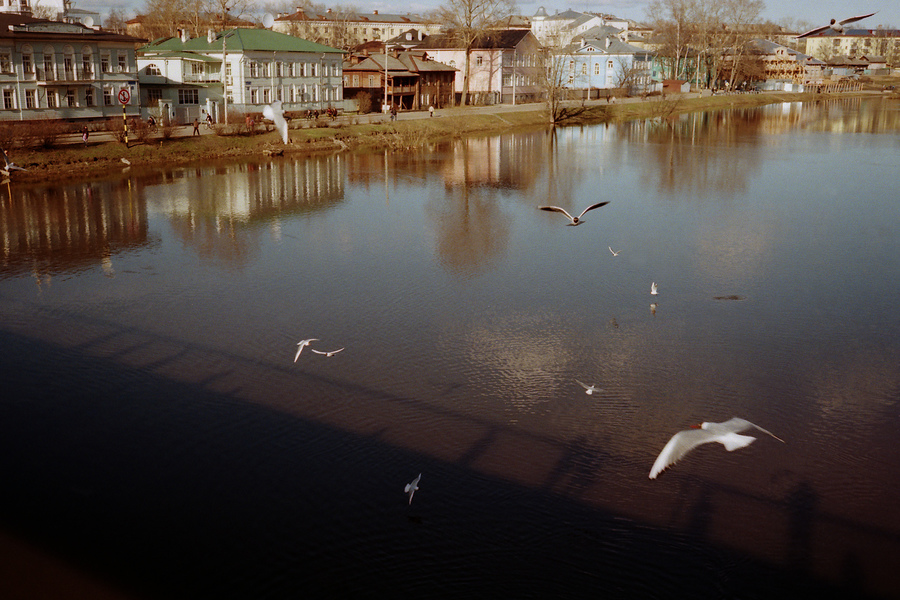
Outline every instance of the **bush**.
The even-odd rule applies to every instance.
[[[361,91],[354,97],[358,107],[358,114],[365,114],[373,111],[373,103],[371,95],[367,92]]]
[[[68,124],[63,121],[55,119],[47,119],[37,122],[29,123],[31,131],[26,134],[31,146],[46,149],[54,147],[61,136],[70,133]]]

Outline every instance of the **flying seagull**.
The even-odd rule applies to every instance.
[[[277,130],[280,134],[284,143],[289,144],[288,125],[285,119],[281,101],[276,101],[263,107],[263,116],[273,122]]]
[[[314,349],[310,348],[312,352],[330,357],[334,356],[335,354],[344,350],[343,346],[342,348],[332,351],[321,351]]]
[[[294,361],[296,363],[301,353],[303,348],[307,346],[313,341],[318,341],[318,338],[313,338],[307,339],[298,342],[298,349]]]
[[[564,214],[571,222],[566,225],[572,226],[576,226],[584,222],[580,219],[589,211],[601,207],[609,203],[609,201],[605,201],[586,207],[578,217],[574,217],[568,213],[565,209],[555,206],[544,206],[538,207],[542,210],[560,212]]]
[[[588,385],[576,379],[575,381],[581,385],[587,391],[585,392],[587,395],[591,395],[595,392],[602,392],[603,390],[593,385]]]
[[[872,16],[877,13],[873,12],[868,14],[848,18],[838,22],[832,18],[830,24],[818,27],[801,34],[797,36],[797,39],[808,37],[825,31],[826,30],[830,29],[839,34],[844,33],[844,25],[856,22]]]
[[[0,169],[0,173],[6,177],[9,177],[10,171],[26,171],[27,169],[20,167],[9,160],[8,156],[3,149],[0,149],[0,153],[2,153],[2,158],[4,162],[4,166]]]
[[[621,251],[614,251],[609,245],[608,247],[610,251],[614,257],[618,256]]]
[[[405,493],[409,493],[409,504],[411,504],[415,491],[419,489],[418,486],[421,476],[421,472],[413,481],[407,484],[404,489]]]
[[[658,295],[658,286],[656,282],[652,282],[651,285],[651,292],[650,290],[651,295]]]
[[[718,442],[724,445],[727,451],[732,451],[744,447],[755,441],[755,437],[739,434],[753,427],[767,434],[784,443],[784,441],[768,431],[746,420],[735,417],[722,423],[704,422],[688,430],[680,431],[673,436],[665,446],[654,463],[649,475],[649,479],[654,479],[664,470],[685,456],[689,451],[702,444],[712,442]]]

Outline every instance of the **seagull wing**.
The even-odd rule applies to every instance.
[[[583,210],[581,214],[579,215],[579,219],[585,215],[588,211],[604,206],[609,203],[609,201],[605,201],[603,202],[597,203],[593,205],[589,206]]]
[[[855,22],[873,16],[878,11],[864,15],[856,16],[845,19],[840,21],[841,26],[842,25]]]
[[[592,387],[576,379],[575,381],[580,385],[587,390],[590,390]]]
[[[560,207],[554,206],[541,206],[540,209],[542,210],[560,212],[566,215],[569,219],[574,221],[574,218],[564,209]]]
[[[311,348],[309,349],[314,353],[324,355],[328,354],[329,353],[325,351],[321,351]],[[299,355],[299,350],[298,353]]]
[[[826,25],[824,26],[818,27],[801,34],[797,36],[797,39],[808,37],[814,35],[830,28],[832,25]]]
[[[693,449],[698,446],[715,440],[716,436],[708,431],[698,429],[696,430],[692,429],[679,432],[670,439],[661,452],[653,465],[649,475],[649,479],[654,479],[664,470],[682,458]]]
[[[329,354],[335,354],[344,350],[345,348],[342,347],[342,348],[332,351],[329,352]]]

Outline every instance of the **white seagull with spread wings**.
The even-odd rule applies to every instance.
[[[409,494],[409,504],[411,504],[415,491],[419,489],[418,484],[421,478],[421,472],[413,481],[407,484],[404,489],[405,493]]]
[[[575,226],[579,225],[583,222],[582,217],[589,211],[603,206],[609,203],[609,201],[603,201],[589,206],[583,210],[581,214],[576,217],[574,217],[568,213],[565,209],[555,206],[544,206],[538,207],[542,210],[559,212],[564,214],[571,222],[566,224],[570,226]]]
[[[313,341],[320,341],[316,338],[306,339],[298,342],[298,349],[294,361],[296,363],[304,347],[308,346]]]
[[[873,12],[868,14],[852,17],[839,21],[839,22],[832,18],[830,24],[818,27],[798,35],[796,39],[799,39],[811,36],[825,31],[830,29],[839,34],[843,34],[845,30],[844,25],[859,21],[872,16],[877,13]]]
[[[755,441],[755,437],[739,434],[742,432],[754,428],[767,434],[784,443],[784,441],[768,431],[746,420],[735,417],[722,423],[704,422],[690,429],[676,433],[665,446],[654,463],[649,475],[649,479],[655,479],[660,473],[680,459],[697,446],[711,442],[720,442],[729,452],[746,446]]]
[[[287,144],[289,143],[288,124],[284,117],[284,113],[281,101],[276,101],[263,107],[263,116],[273,122],[276,129],[282,137],[283,143]]]

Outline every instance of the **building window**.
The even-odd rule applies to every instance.
[[[600,64],[599,62],[594,64],[594,75],[599,75],[600,73]]]
[[[151,63],[151,64],[147,65],[146,70],[147,75],[157,76],[161,76],[162,74],[160,70],[156,65]]]
[[[117,57],[118,59],[118,70],[120,73],[124,73],[128,71],[127,64],[127,55],[119,53]]]
[[[476,56],[476,60],[475,62],[476,66],[482,66],[483,64],[483,58],[481,55],[477,55],[479,56]]]
[[[179,104],[184,105],[195,105],[199,104],[199,91],[196,89],[178,89],[178,100]]]
[[[57,108],[57,95],[55,90],[47,90],[46,94],[47,102],[47,108]]]
[[[374,75],[369,75],[368,78],[368,87],[370,88],[374,88],[375,86]]]
[[[33,59],[31,54],[23,54],[21,60],[22,61],[23,73],[28,74],[33,74],[34,72]]]
[[[581,74],[583,75],[587,75],[587,71],[588,67],[587,63],[582,63]]]
[[[271,97],[270,88],[263,88],[262,95],[263,100],[263,104],[269,104],[271,101]]]
[[[258,88],[251,88],[250,91],[250,103],[253,104],[258,104],[259,102],[259,92]]]
[[[0,51],[0,72],[7,74],[13,73],[12,61],[10,52],[8,50]]]
[[[75,89],[69,88],[66,93],[66,103],[69,108],[77,107],[77,98]]]
[[[607,64],[607,69],[609,70],[613,70],[614,66],[614,64],[612,60],[609,60]]]
[[[110,73],[111,69],[110,62],[110,55],[109,51],[104,51],[106,52],[101,52],[101,73]]]
[[[9,89],[3,89],[3,109],[15,109],[13,90]]]
[[[353,77],[353,86],[351,86],[355,88],[359,87],[359,76],[358,74],[354,74]]]
[[[162,90],[158,88],[147,88],[147,102],[149,106],[153,107],[158,106],[159,102],[162,98]]]
[[[46,52],[43,56],[43,60],[44,80],[51,81],[55,79],[54,74],[54,56],[51,54],[46,54]]]
[[[87,87],[85,90],[85,105],[89,107],[95,106],[94,91],[94,87]]]
[[[89,48],[82,51],[82,74],[84,78],[91,78],[93,74],[92,59]]]
[[[104,106],[113,106],[113,92],[112,88],[108,87],[104,87],[103,92],[103,102]],[[48,97],[49,100],[49,94]]]

